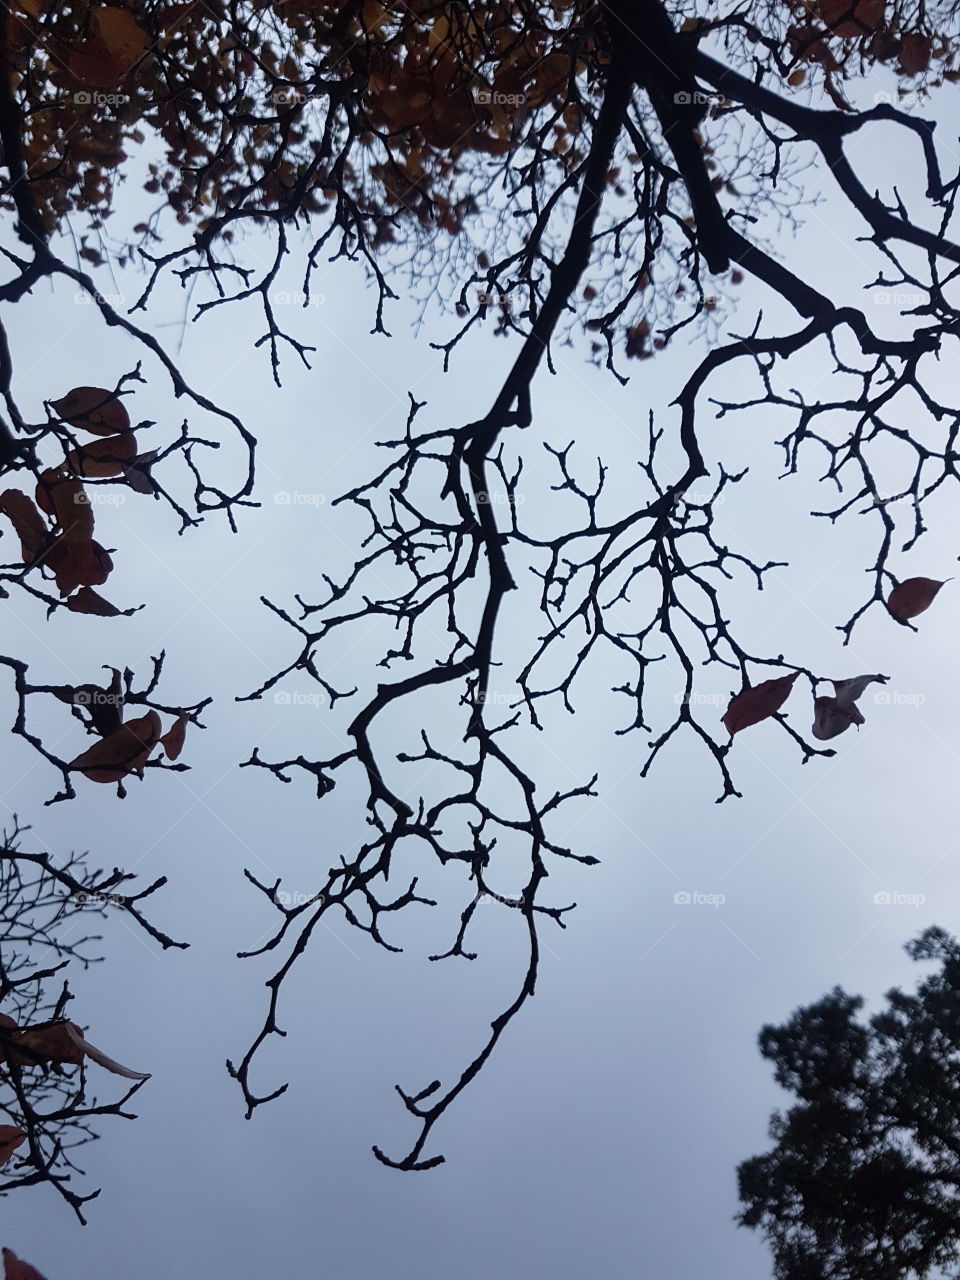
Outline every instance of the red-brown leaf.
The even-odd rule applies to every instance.
[[[732,699],[721,721],[732,735],[775,714],[788,698],[799,672],[794,672],[787,676],[766,681],[756,686],[747,688]]]
[[[124,405],[113,393],[103,388],[89,387],[76,387],[59,400],[49,402],[62,420],[97,435],[107,436],[126,430],[130,427],[129,415]]]
[[[68,596],[76,587],[102,585],[113,568],[113,562],[107,551],[98,543],[92,540],[76,541],[61,540],[49,552],[46,562],[54,572],[58,588],[62,596]]]
[[[0,1166],[6,1164],[12,1156],[14,1152],[27,1139],[27,1134],[17,1126],[2,1124],[0,1128]]]
[[[185,714],[181,713],[168,732],[159,739],[168,759],[173,760],[178,759],[183,747],[188,718]]]
[[[923,577],[916,577],[904,581],[894,588],[887,601],[887,606],[892,615],[902,622],[914,617],[929,608],[944,582]]]
[[[88,586],[82,586],[76,593],[68,598],[66,602],[67,608],[74,612],[106,617],[120,616],[124,611],[120,610]]]
[[[55,516],[63,539],[85,541],[92,537],[94,522],[93,510],[81,481],[75,477],[68,477],[62,470],[49,468],[41,473],[36,492],[37,503],[44,512]]]
[[[0,494],[0,511],[9,518],[20,541],[23,562],[30,562],[46,545],[48,530],[36,506],[27,495],[18,490],[9,489]]]
[[[97,782],[116,782],[132,772],[142,776],[143,768],[151,752],[159,740],[162,728],[159,715],[151,709],[142,717],[125,722],[120,729],[101,740],[70,762],[70,767],[80,770],[89,780]]]
[[[25,1049],[28,1053],[10,1053],[14,1060],[22,1065],[33,1065],[39,1063],[66,1063],[79,1066],[83,1059],[83,1053],[68,1033],[66,1020],[60,1020],[48,1025],[22,1029],[11,1038],[10,1044]]]
[[[2,1252],[4,1264],[4,1280],[46,1280],[32,1265],[19,1259],[11,1250],[4,1248]]]
[[[72,468],[84,477],[95,478],[118,476],[124,471],[124,465],[136,456],[137,450],[136,436],[131,430],[119,434],[108,436],[89,443],[76,450],[71,451],[67,456],[67,460]]]
[[[932,47],[931,41],[928,37],[918,33],[913,33],[903,36],[899,59],[899,68],[904,74],[913,76],[926,71],[929,65]]]

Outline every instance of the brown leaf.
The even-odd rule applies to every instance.
[[[189,721],[185,713],[181,713],[169,731],[159,739],[168,759],[173,760],[177,759],[181,753],[184,743],[186,727]]]
[[[55,517],[63,539],[83,542],[92,538],[94,523],[93,510],[81,481],[74,477],[69,477],[60,469],[48,468],[41,473],[36,490],[36,502],[42,510]]]
[[[78,1065],[82,1062],[83,1052],[76,1044],[67,1029],[69,1024],[63,1019],[45,1025],[21,1030],[11,1037],[8,1052],[13,1061],[25,1066],[41,1063],[62,1063]],[[14,1046],[27,1051],[21,1054],[15,1051]]]
[[[917,75],[927,70],[930,60],[932,47],[930,38],[919,33],[910,33],[903,36],[899,59],[899,69],[906,75]]]
[[[89,387],[75,387],[60,399],[49,403],[62,420],[97,435],[107,436],[130,429],[129,414],[120,400],[111,392],[103,388]]]
[[[113,567],[112,559],[106,550],[98,543],[91,539],[86,541],[70,541],[63,539],[48,552],[46,562],[53,571],[61,596],[68,596],[76,587],[100,585],[105,581]]]
[[[921,577],[916,577],[904,581],[894,588],[887,601],[887,606],[892,615],[900,621],[905,621],[918,615],[929,608],[940,589],[949,579],[942,581]]]
[[[0,511],[9,518],[20,541],[22,558],[25,563],[31,561],[47,544],[48,530],[36,506],[27,495],[18,490],[9,489],[0,494]]]
[[[788,698],[799,672],[794,672],[787,676],[766,681],[756,686],[746,688],[732,699],[721,721],[732,735],[775,714]]]
[[[129,463],[136,455],[138,448],[135,434],[130,430],[122,433],[99,439],[70,452],[67,456],[67,461],[73,470],[85,477],[94,478],[117,476],[124,472],[124,464]]]
[[[0,1167],[10,1160],[15,1150],[27,1139],[27,1133],[15,1125],[0,1124]]]
[[[142,717],[125,722],[119,729],[101,740],[70,762],[70,768],[78,769],[91,781],[108,783],[117,782],[132,772],[142,777],[144,765],[160,737],[162,726],[159,715],[151,709]]]
[[[821,740],[829,740],[844,732],[853,724],[859,726],[865,722],[862,714],[852,702],[848,704],[841,703],[836,697],[823,697],[815,698],[814,707],[815,713],[812,731],[813,736]]]
[[[818,15],[834,34],[850,39],[875,32],[884,20],[885,0],[819,0]]]
[[[21,1260],[9,1249],[3,1248],[2,1253],[4,1265],[4,1280],[44,1280],[43,1276],[31,1265]]]
[[[67,608],[74,612],[106,617],[112,617],[132,614],[135,610],[120,610],[88,586],[82,586],[76,593],[68,598],[66,602]]]

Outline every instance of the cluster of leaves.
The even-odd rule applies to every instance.
[[[117,395],[101,388],[77,387],[51,404],[61,426],[97,435],[98,440],[68,449],[62,465],[46,467],[39,474],[34,502],[18,488],[0,492],[0,511],[9,518],[20,541],[24,575],[29,569],[50,570],[68,610],[108,617],[134,613],[135,609],[120,610],[92,589],[104,583],[114,565],[108,551],[93,538],[94,523],[93,500],[82,480],[122,476],[126,487],[146,494],[156,492],[147,470],[158,455],[156,449],[140,454],[127,409]],[[52,521],[52,528],[44,521],[44,514]]]
[[[813,736],[821,740],[829,740],[840,735],[853,725],[859,726],[866,722],[856,703],[870,682],[886,682],[888,677],[877,674],[832,681],[835,695],[814,696],[814,713]],[[732,736],[742,730],[778,714],[788,699],[800,671],[766,681],[745,689],[733,697],[723,717],[723,723]],[[887,607],[893,617],[905,624],[928,608],[944,583],[928,578],[918,577],[909,579],[896,586],[889,596]]]
[[[740,1224],[761,1230],[773,1247],[776,1280],[904,1280],[926,1276],[940,1268],[954,1275],[960,1233],[960,946],[945,931],[933,926],[905,948],[913,959],[941,963],[913,994],[890,990],[886,1007],[864,1023],[856,1017],[865,1002],[837,988],[815,1004],[798,1009],[783,1026],[765,1026],[760,1035],[761,1054],[774,1065],[777,1083],[797,1099],[785,1114],[776,1111],[771,1122],[772,1151],[743,1162],[739,1169]]]
[[[0,842],[0,1171],[0,1194],[44,1182],[54,1187],[83,1221],[82,1206],[99,1193],[77,1191],[71,1183],[79,1171],[73,1151],[98,1137],[95,1127],[102,1117],[131,1115],[125,1106],[149,1077],[119,1064],[88,1042],[82,1028],[64,1015],[72,996],[65,980],[56,996],[49,993],[49,982],[72,964],[87,968],[101,959],[91,949],[101,938],[84,930],[85,919],[103,919],[107,910],[120,912],[164,947],[183,947],[153,925],[143,913],[143,902],[167,882],[164,876],[136,893],[127,886],[134,877],[116,868],[109,872],[91,870],[81,854],[62,859],[23,847],[27,829],[16,823]],[[119,1100],[102,1103],[89,1089],[87,1062],[133,1082]]]

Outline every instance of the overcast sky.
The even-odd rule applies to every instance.
[[[679,740],[640,782],[649,734],[614,735],[626,715],[602,662],[583,678],[575,718],[554,707],[544,734],[525,734],[522,748],[548,794],[600,773],[597,799],[570,806],[555,835],[601,864],[551,867],[549,902],[578,904],[563,932],[545,921],[538,991],[479,1076],[436,1129],[428,1152],[448,1159],[431,1173],[398,1174],[372,1158],[372,1143],[400,1156],[415,1137],[393,1085],[416,1091],[436,1077],[448,1083],[476,1053],[490,1020],[512,999],[524,965],[520,914],[485,905],[475,916],[476,962],[425,960],[451,942],[468,893],[462,872],[409,861],[440,905],[412,908],[389,935],[406,949],[390,956],[332,916],[286,988],[279,1021],[289,1034],[262,1053],[253,1082],[265,1091],[289,1079],[289,1092],[248,1121],[223,1059],[240,1057],[262,1020],[268,964],[234,957],[265,938],[275,919],[241,870],[307,894],[364,835],[362,790],[346,777],[322,803],[304,776],[285,786],[263,771],[237,769],[255,745],[268,760],[334,752],[350,712],[295,699],[313,691],[303,679],[283,682],[291,701],[234,702],[294,657],[296,638],[259,600],[314,599],[350,563],[362,524],[331,499],[383,462],[373,442],[401,433],[409,392],[426,401],[423,427],[470,421],[485,413],[517,342],[472,335],[445,376],[428,340],[451,333],[454,319],[433,314],[415,333],[416,302],[404,298],[387,313],[393,339],[370,337],[373,300],[350,265],[337,264],[317,283],[325,302],[297,316],[298,332],[318,347],[309,374],[286,360],[283,391],[274,389],[252,309],[223,311],[188,330],[179,363],[197,389],[240,414],[259,439],[257,500],[233,536],[217,518],[179,538],[169,511],[136,494],[95,514],[117,565],[104,592],[121,607],[147,602],[133,618],[45,617],[30,601],[8,604],[4,652],[28,658],[38,683],[97,680],[103,663],[149,671],[149,654],[168,654],[160,698],[174,705],[213,695],[205,732],[188,731],[184,774],[151,772],[120,802],[111,788],[78,781],[76,801],[44,808],[59,779],[22,742],[8,740],[2,805],[32,824],[31,848],[90,850],[92,863],[171,880],[151,908],[156,923],[192,948],[167,954],[115,917],[104,922],[106,964],[72,974],[73,1016],[104,1051],[154,1076],[137,1097],[138,1121],[108,1121],[80,1161],[102,1193],[84,1229],[48,1187],[19,1192],[2,1202],[3,1241],[53,1280],[169,1280],[170,1275],[423,1278],[672,1276],[674,1280],[763,1280],[771,1274],[766,1246],[734,1225],[736,1163],[765,1148],[769,1111],[784,1100],[756,1049],[757,1031],[838,983],[873,1000],[917,974],[900,947],[933,921],[956,931],[959,593],[951,583],[912,633],[874,609],[845,650],[836,628],[860,601],[877,530],[857,514],[833,527],[806,514],[827,505],[812,454],[801,476],[776,483],[789,419],[767,411],[702,421],[705,454],[749,475],[717,511],[723,539],[758,560],[789,560],[759,596],[746,575],[725,588],[726,616],[741,619],[748,646],[841,677],[882,671],[891,683],[861,700],[868,723],[836,740],[837,756],[801,765],[796,747],[772,721],[743,732],[729,757],[743,798],[717,806],[717,771],[692,739]],[[612,466],[611,511],[628,501],[650,409],[675,430],[674,398],[698,353],[681,341],[655,361],[630,363],[626,388],[588,364],[581,348],[557,350],[558,376],[538,378],[524,499],[530,510],[551,500],[538,442],[576,443],[586,467],[599,452]],[[13,341],[17,399],[28,418],[41,420],[43,401],[79,384],[110,385],[143,354],[59,286],[18,304]],[[898,333],[896,309],[862,292],[882,264],[852,238],[864,231],[827,193],[785,255],[808,279],[865,308],[883,334]],[[949,577],[957,565],[956,500],[931,508],[931,532],[891,566],[899,576]],[[915,187],[918,165],[892,129],[876,129],[855,149],[872,185]],[[131,416],[153,419],[148,448],[171,438],[186,411],[147,362]],[[370,688],[384,634],[360,629],[323,670],[336,686]],[[39,716],[48,746],[69,758],[86,745],[78,723],[55,708]],[[163,288],[148,322],[171,349],[178,343],[182,295]],[[422,723],[453,740],[456,722],[434,705],[392,732],[413,751]],[[769,298],[746,285],[723,325],[745,333]],[[825,398],[823,353],[794,361],[792,383]],[[938,105],[946,170],[956,165],[955,88]],[[530,636],[505,618],[504,672],[527,654]],[[226,488],[240,456],[226,448],[205,464]],[[786,711],[807,732],[809,696],[798,688]],[[101,288],[135,297],[137,280],[103,273]],[[732,677],[716,671],[704,687],[730,695]],[[10,687],[1,683],[0,714],[12,720]],[[742,369],[716,391],[743,391]],[[501,864],[502,893],[522,886]]]

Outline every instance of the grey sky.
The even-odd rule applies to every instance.
[[[649,734],[613,736],[627,712],[602,665],[585,675],[574,719],[555,706],[546,733],[520,737],[546,793],[601,773],[598,800],[571,805],[557,835],[601,859],[600,867],[559,866],[548,883],[550,903],[578,902],[565,932],[544,924],[539,990],[482,1073],[434,1133],[447,1164],[416,1176],[381,1168],[369,1147],[401,1154],[414,1135],[392,1085],[414,1090],[458,1074],[519,982],[523,957],[519,915],[487,905],[477,912],[473,962],[425,960],[451,942],[467,892],[462,872],[415,863],[438,908],[415,908],[394,924],[405,953],[391,957],[333,918],[285,989],[280,1018],[288,1034],[262,1054],[254,1081],[265,1089],[289,1079],[289,1093],[247,1122],[223,1059],[240,1056],[263,1016],[267,964],[233,959],[273,927],[273,916],[241,876],[244,866],[294,892],[312,892],[328,866],[363,837],[361,790],[345,779],[321,804],[306,777],[284,786],[260,770],[236,770],[256,744],[266,759],[327,752],[346,716],[292,698],[310,686],[288,679],[289,702],[234,703],[295,655],[295,638],[257,599],[314,598],[348,564],[360,522],[330,500],[378,463],[371,443],[401,434],[408,390],[428,401],[423,426],[472,420],[484,411],[517,343],[472,336],[444,378],[427,340],[450,330],[449,317],[411,335],[415,304],[403,300],[387,313],[393,340],[370,337],[372,298],[342,263],[318,281],[326,302],[301,314],[298,331],[319,347],[310,374],[285,361],[283,392],[272,387],[254,316],[235,307],[189,331],[179,364],[196,387],[241,415],[260,440],[257,499],[234,538],[215,519],[179,539],[169,514],[138,494],[96,512],[117,566],[105,591],[117,605],[148,604],[132,619],[54,618],[17,602],[4,644],[43,682],[96,680],[102,662],[147,671],[149,653],[168,652],[161,696],[172,704],[214,694],[205,733],[187,732],[184,775],[151,773],[120,803],[110,787],[79,783],[76,802],[43,808],[58,779],[23,744],[7,742],[5,805],[31,823],[38,848],[90,848],[93,863],[171,879],[152,909],[158,924],[193,947],[167,955],[114,919],[104,924],[106,964],[72,975],[73,1015],[107,1053],[154,1076],[138,1097],[138,1121],[107,1123],[81,1162],[103,1193],[83,1230],[47,1188],[3,1200],[3,1241],[53,1280],[167,1280],[171,1275],[444,1278],[627,1276],[761,1280],[771,1273],[765,1246],[733,1225],[736,1162],[764,1148],[769,1111],[782,1100],[754,1046],[758,1029],[839,983],[873,998],[915,974],[900,945],[932,921],[956,931],[957,642],[960,596],[952,583],[911,634],[874,609],[845,650],[839,633],[874,558],[870,519],[852,514],[834,528],[805,514],[828,505],[812,454],[801,476],[773,485],[783,460],[773,443],[791,424],[765,410],[702,423],[705,454],[751,474],[728,494],[718,522],[732,549],[789,563],[759,596],[745,575],[726,589],[727,616],[741,617],[751,646],[841,677],[877,670],[892,677],[885,691],[862,698],[866,726],[837,740],[837,757],[801,765],[795,745],[771,722],[744,732],[730,754],[742,799],[714,805],[720,779],[692,738],[673,743],[644,783],[637,780]],[[537,380],[526,501],[543,504],[550,472],[535,459],[541,438],[611,462],[611,502],[627,502],[651,407],[663,423],[697,351],[681,342],[656,361],[630,364],[626,389],[586,364],[582,349],[557,350],[558,377]],[[14,357],[20,406],[37,420],[42,401],[78,384],[111,384],[141,353],[61,292],[18,305]],[[837,284],[893,334],[897,316],[859,291],[882,264],[848,239],[861,229],[829,194],[784,253],[813,283]],[[949,577],[957,561],[953,498],[915,550],[894,563],[899,576]],[[383,634],[363,629],[326,671],[339,688],[369,684]],[[153,366],[131,412],[160,422],[144,439],[152,447],[186,412]],[[874,184],[915,180],[912,156],[886,130],[871,158]],[[767,298],[744,286],[724,327],[744,333]],[[45,722],[52,748],[86,745],[76,723],[54,709]],[[154,327],[180,317],[180,294],[163,290],[149,318]],[[795,386],[817,386],[826,369],[809,356],[790,366]],[[809,730],[809,697],[798,689],[786,708],[794,725]],[[733,678],[712,668],[701,686],[722,698],[721,715]],[[522,627],[505,628],[504,661],[524,655]],[[924,897],[918,906],[874,902],[879,892]],[[679,892],[724,897],[719,905],[674,902]],[[519,888],[507,859],[497,869],[502,893]],[[236,460],[227,449],[206,464],[219,477]],[[453,736],[457,723],[439,712],[430,727]],[[664,673],[659,695],[670,703],[677,681]],[[0,713],[13,716],[9,687],[1,684]],[[957,157],[944,127],[946,167]],[[172,347],[178,330],[155,327]]]

